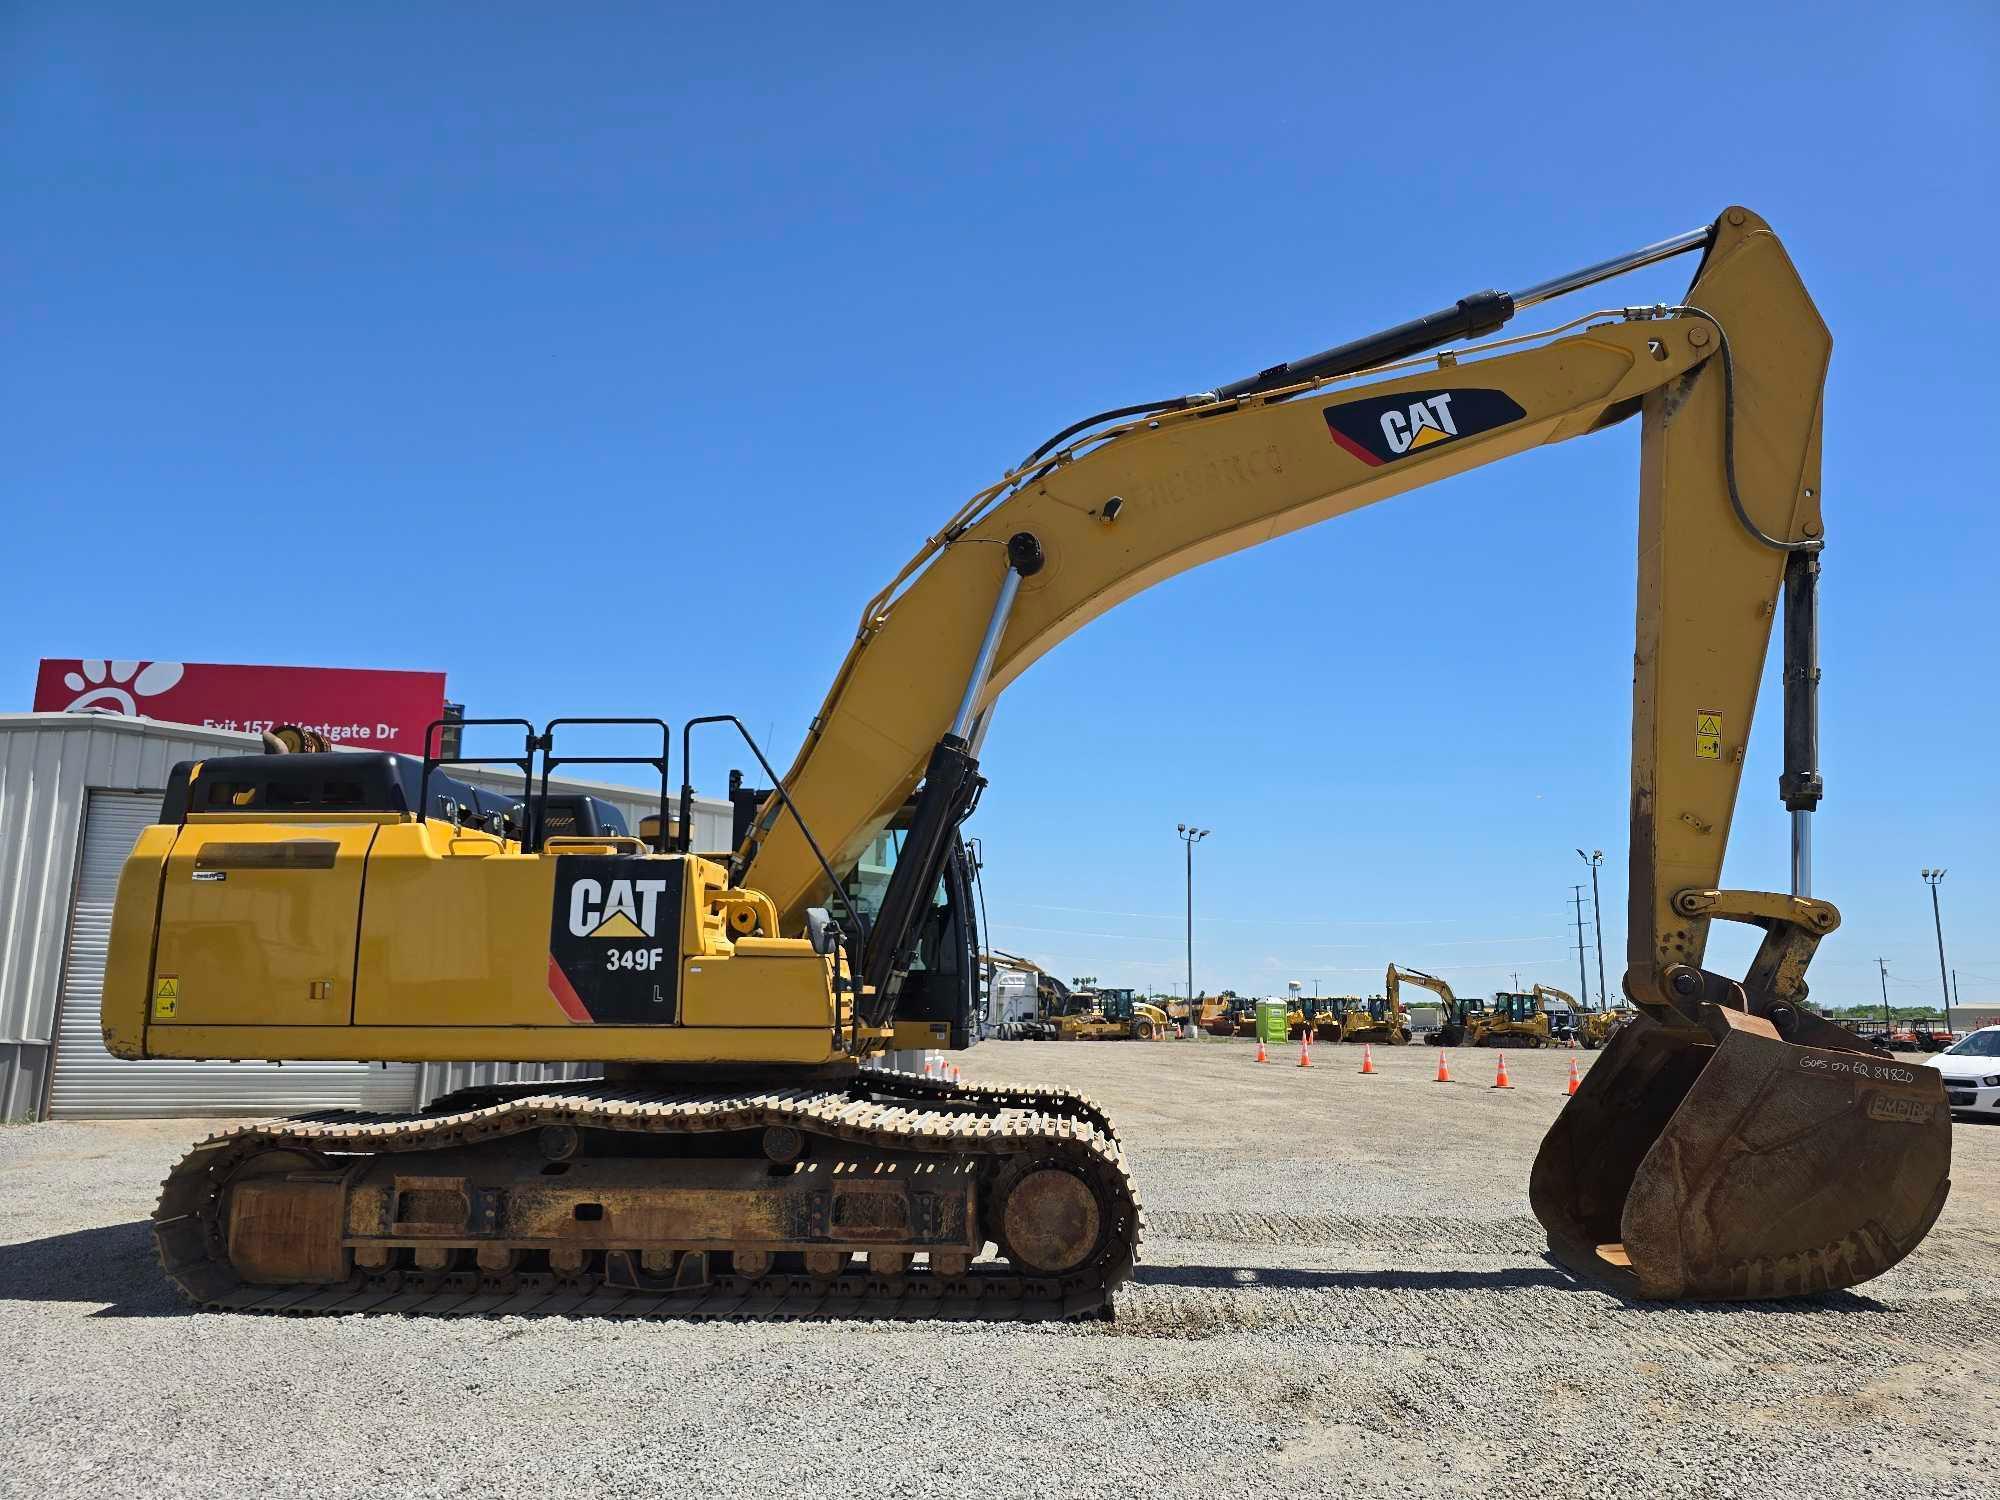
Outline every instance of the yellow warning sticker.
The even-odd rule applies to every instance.
[[[157,980],[153,1000],[152,1014],[155,1019],[170,1019],[176,1015],[178,1003],[178,976],[164,975]]]
[[[1697,727],[1695,743],[1696,758],[1721,759],[1721,713],[1711,710],[1699,710],[1697,716]]]

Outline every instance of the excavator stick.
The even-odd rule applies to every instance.
[[[1634,1298],[1719,1300],[1774,1298],[1846,1288],[1878,1275],[1907,1255],[1930,1229],[1947,1196],[1951,1122],[1934,1073],[1855,1048],[1805,1045],[1781,1039],[1769,1021],[1742,1011],[1704,1004],[1699,1025],[1668,1025],[1641,1014],[1617,1033],[1545,1138],[1532,1170],[1530,1200],[1558,1260]]]
[[[1929,1230],[1947,1196],[1952,1127],[1939,1076],[1869,1048],[1807,1007],[1805,973],[1818,944],[1839,925],[1837,909],[1811,896],[1807,823],[1823,792],[1817,761],[1816,595],[1822,539],[1820,454],[1823,384],[1832,341],[1776,237],[1747,210],[1727,210],[1686,299],[1689,338],[1708,330],[1720,357],[1642,400],[1639,578],[1634,687],[1627,993],[1643,1014],[1619,1031],[1545,1139],[1532,1173],[1530,1198],[1557,1258],[1638,1298],[1754,1299],[1827,1291],[1871,1279],[1903,1258]],[[1785,760],[1778,791],[1794,821],[1793,891],[1717,890],[1757,691],[1783,588]],[[1764,940],[1740,982],[1701,967],[1711,924],[1719,920],[1759,926]]]

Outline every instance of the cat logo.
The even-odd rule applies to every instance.
[[[1383,412],[1380,421],[1389,449],[1398,454],[1458,435],[1458,430],[1450,412],[1451,394],[1447,392],[1422,400],[1412,402],[1405,413],[1394,408]]]
[[[1448,390],[1416,390],[1328,406],[1323,412],[1332,439],[1344,450],[1373,468],[1436,446],[1497,428],[1525,417],[1525,411],[1502,391],[1486,388],[1463,388]]]
[[[605,882],[583,877],[571,885],[569,904],[569,931],[576,937],[608,939],[650,939],[656,935],[659,899],[668,882],[663,879],[615,879]]]

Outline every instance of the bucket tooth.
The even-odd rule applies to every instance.
[[[1559,1261],[1632,1297],[1648,1299],[1756,1299],[1832,1290],[1867,1281],[1901,1260],[1928,1232],[1949,1192],[1950,1118],[1939,1074],[1870,1052],[1782,1041],[1769,1022],[1747,1012],[1704,1005],[1699,1027],[1638,1018],[1618,1032],[1544,1138],[1531,1177],[1530,1200]]]

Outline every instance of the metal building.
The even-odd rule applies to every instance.
[[[259,752],[258,737],[112,715],[0,714],[0,1119],[268,1115],[329,1106],[405,1110],[469,1082],[573,1075],[577,1067],[501,1064],[377,1064],[326,1062],[126,1061],[112,1058],[101,1045],[99,1006],[116,878],[141,829],[156,821],[170,767],[185,759]],[[657,810],[657,799],[637,788],[556,777],[551,787],[599,796],[619,807],[635,830],[640,816]],[[703,798],[695,804],[695,848],[729,847],[728,805]],[[519,775],[504,768],[454,767],[459,778],[508,792],[519,789]]]

